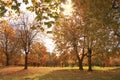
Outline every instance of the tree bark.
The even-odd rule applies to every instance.
[[[9,57],[7,52],[6,54],[6,62],[5,66],[9,66]]]
[[[8,40],[6,38],[5,47],[5,52],[6,58],[6,62],[5,66],[9,66],[9,61],[8,48]]]
[[[78,60],[78,62],[79,70],[83,70],[83,69],[82,61],[84,60],[81,60],[77,49],[77,46],[74,46],[74,51],[75,49],[76,56]]]
[[[82,62],[84,61],[80,60],[79,63],[79,70],[83,70],[83,66]]]
[[[26,52],[25,55],[25,62],[24,69],[28,69],[28,52]]]
[[[88,71],[92,71],[92,63],[91,59],[92,49],[90,48],[88,48]]]

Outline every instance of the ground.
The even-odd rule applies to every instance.
[[[65,68],[55,67],[29,67],[29,69],[28,70],[24,70],[23,67],[3,67],[5,68],[0,68],[0,80],[120,80],[120,67],[105,67],[107,68],[94,67],[94,71],[90,72],[86,71],[88,70],[80,71],[79,71],[77,67],[73,68],[68,68],[70,67]]]

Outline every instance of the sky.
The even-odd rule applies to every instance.
[[[71,0],[66,0],[68,1],[64,4],[62,4],[62,7],[65,9],[63,13],[65,16],[69,16],[67,15],[71,16],[72,14],[73,8],[72,7],[73,5]]]

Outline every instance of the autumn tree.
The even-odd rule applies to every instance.
[[[76,56],[78,61],[80,71],[81,70],[83,70],[83,66],[82,63],[84,58],[86,54],[84,50],[85,50],[84,36],[83,31],[84,33],[84,25],[80,16],[78,15],[80,14],[74,13],[73,15],[66,19],[67,18],[63,19],[65,18],[59,20],[59,23],[57,27],[55,27],[54,37],[56,42],[56,44],[58,48],[59,49],[63,51],[65,49],[69,49],[66,51],[70,52],[68,51],[74,50],[74,52]],[[81,54],[80,51],[83,50],[83,51]],[[62,45],[64,46],[61,46]]]
[[[31,64],[32,62],[34,66],[45,66],[49,58],[47,57],[49,56],[47,52],[47,50],[43,43],[41,42],[34,42],[31,48],[31,52],[29,56],[30,62]]]
[[[28,54],[30,53],[32,42],[33,44],[34,39],[38,32],[38,31],[33,29],[33,27],[35,27],[35,25],[34,25],[35,23],[30,23],[29,21],[30,19],[28,14],[25,14],[24,12],[22,13],[21,13],[19,18],[18,19],[18,20],[17,24],[14,24],[18,26],[17,31],[19,32],[17,33],[20,40],[21,45],[21,49],[24,51],[25,57],[25,64],[24,69],[27,69],[28,67],[27,62],[28,64]]]
[[[6,59],[6,66],[10,65],[9,64],[10,57],[10,53],[12,53],[15,49],[16,46],[15,45],[16,43],[14,41],[16,32],[15,31],[12,27],[8,21],[4,20],[3,19],[0,23],[1,23],[1,24],[0,28],[1,26],[0,35],[1,33],[0,39],[0,43],[2,46],[3,52],[5,53]]]
[[[65,67],[68,66],[68,62],[67,61],[69,56],[67,52],[68,51],[63,51],[65,52],[60,53],[59,58],[59,64],[61,67]]]
[[[96,48],[96,50],[101,51],[99,50],[104,50],[109,46],[109,50],[113,49],[111,48],[110,47],[114,45],[115,46],[117,42],[119,45],[119,41],[113,41],[116,40],[114,36],[114,40],[109,38],[112,37],[111,33],[116,33],[116,30],[118,34],[119,32],[119,28],[117,24],[116,26],[116,21],[118,24],[119,18],[118,19],[119,12],[118,14],[119,8],[119,6],[118,2],[120,1],[116,0],[113,0],[113,2],[110,0],[106,1],[102,0],[103,1],[98,1],[88,0],[90,1],[82,0],[75,0],[72,2],[75,2],[76,10],[77,12],[81,12],[81,15],[84,22],[86,26],[85,33],[83,33],[87,36],[86,37],[88,52],[88,61],[89,69],[87,70],[91,71],[92,70],[91,65],[92,67],[91,60],[91,55],[93,51],[96,52],[98,52],[93,50]],[[116,19],[113,18],[117,17],[117,22],[116,20],[115,22]],[[112,45],[109,45],[110,43]],[[114,29],[113,27],[114,25]],[[104,47],[101,47],[102,46]]]
[[[73,67],[77,65],[78,65],[78,63],[77,59],[75,55],[76,55],[74,51],[75,50],[67,51],[67,48],[66,51],[63,52],[59,54],[58,58],[59,64],[59,66],[63,67],[70,66],[68,67]]]

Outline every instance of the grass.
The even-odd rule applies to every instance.
[[[7,67],[5,68],[0,69],[0,80],[2,79],[3,80],[24,80],[29,78],[30,79],[35,78],[33,77],[39,76],[39,77],[51,72],[51,71],[56,70],[54,68],[46,67],[45,68],[43,67],[38,68],[40,67],[29,67],[28,70],[24,70],[23,67]]]
[[[120,80],[120,75],[119,77],[120,71],[120,67],[103,67],[105,68],[97,67],[96,66],[92,68],[95,70],[92,72],[88,72],[87,70],[81,71],[78,70],[78,67],[71,68],[69,67],[64,68],[56,67],[29,67],[29,69],[27,70],[23,70],[23,67],[10,67],[0,68],[0,80]],[[84,67],[85,70],[88,67]]]

